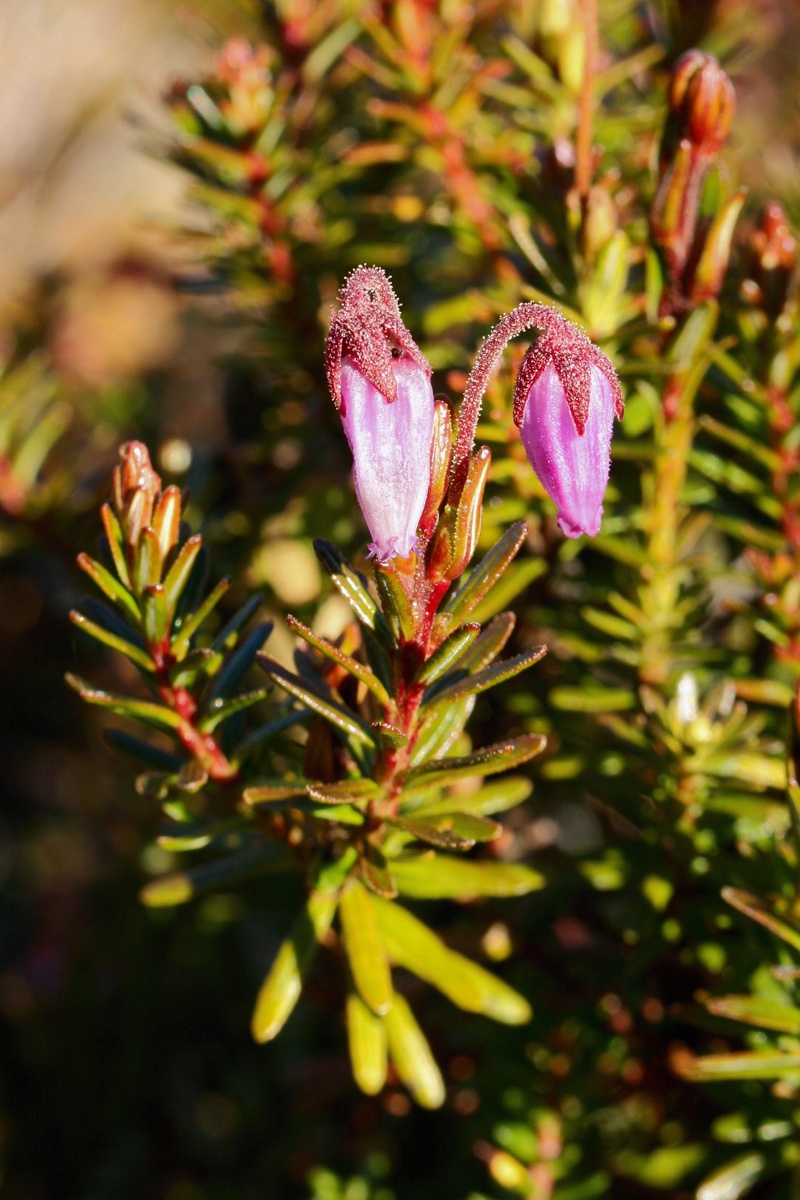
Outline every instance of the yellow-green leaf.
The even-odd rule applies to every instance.
[[[425,1108],[434,1109],[441,1106],[445,1098],[445,1085],[428,1043],[403,996],[396,995],[391,1008],[384,1019],[387,1031],[389,1052],[399,1076],[409,1089],[416,1102]]]
[[[384,1015],[392,1005],[393,990],[387,955],[378,925],[372,896],[356,878],[351,878],[344,887],[340,901],[340,918],[345,948],[354,982],[363,1000],[376,1015]]]

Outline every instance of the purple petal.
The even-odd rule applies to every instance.
[[[415,548],[417,527],[425,505],[430,483],[430,462],[434,407],[433,389],[427,372],[410,358],[402,356],[391,363],[397,385],[397,399],[390,403],[368,380],[351,358],[344,357],[341,367],[341,391],[343,399],[343,426],[353,454],[356,496],[373,540],[368,549],[383,563],[395,556],[405,557]]]
[[[615,399],[612,387],[605,375],[594,365],[590,365],[591,389],[588,415],[584,435],[578,434],[567,404],[564,388],[553,365],[549,364],[530,388],[521,425],[521,436],[529,459],[539,479],[557,507],[559,524],[566,537],[595,536],[599,531],[603,509],[602,505],[610,471],[610,445],[615,408]]]

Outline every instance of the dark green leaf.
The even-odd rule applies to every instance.
[[[156,878],[144,886],[140,893],[140,899],[147,907],[169,907],[186,903],[198,896],[221,887],[235,886],[275,870],[285,870],[291,865],[286,858],[277,860],[274,846],[266,845],[256,849],[248,849],[199,866],[187,871],[178,872]]]
[[[445,849],[465,850],[471,848],[477,842],[491,841],[499,834],[500,828],[496,823],[479,817],[452,811],[446,811],[432,818],[398,818],[389,822],[417,839]]]
[[[109,693],[96,688],[72,674],[67,674],[65,678],[68,684],[76,690],[87,702],[101,706],[156,727],[173,730],[181,726],[181,719],[176,713],[162,705],[150,702],[135,700]]]
[[[362,880],[372,892],[381,897],[391,898],[397,894],[397,888],[393,874],[381,850],[367,841],[362,855],[359,860],[359,864]]]
[[[384,617],[368,590],[367,582],[361,574],[353,569],[335,546],[323,539],[315,539],[313,544],[316,553],[323,567],[328,573],[337,589],[350,604],[360,621],[373,631],[383,645],[391,649],[394,643]]]
[[[273,622],[267,621],[257,625],[226,657],[224,663],[215,678],[210,698],[212,702],[219,698],[228,696],[236,687],[246,672],[254,663],[256,654],[261,648],[271,633],[274,626]],[[233,630],[224,641],[217,639],[214,647],[219,650],[233,635]],[[260,599],[254,596],[255,601]]]
[[[361,804],[382,795],[382,790],[372,779],[361,778],[350,780],[345,780],[335,783],[309,783],[306,787],[307,794],[312,798],[322,803],[335,805],[345,803]]]
[[[185,656],[189,649],[191,639],[231,586],[232,581],[230,577],[225,577],[217,584],[198,608],[182,620],[178,636],[173,640],[171,649],[174,657],[179,661]]]
[[[476,673],[446,687],[435,693],[429,702],[427,697],[423,700],[423,704],[430,702],[437,705],[449,703],[460,699],[464,696],[478,694],[518,674],[540,660],[546,653],[546,646],[537,646],[530,650],[514,657],[493,664]]]
[[[170,615],[174,614],[177,605],[181,595],[188,582],[197,557],[202,547],[203,542],[201,535],[193,535],[184,543],[171,565],[163,582],[167,598]]]
[[[220,651],[230,649],[238,643],[238,635],[240,631],[248,622],[263,602],[263,597],[259,594],[255,594],[243,603],[217,635],[213,643],[213,649]]]
[[[392,702],[387,690],[371,669],[341,651],[326,639],[319,637],[295,618],[288,616],[287,621],[288,626],[309,644],[330,660],[336,663],[358,680],[373,694],[380,705],[386,709],[391,707]]]
[[[85,633],[114,650],[122,654],[143,670],[152,673],[154,669],[153,661],[147,652],[125,638],[111,632],[74,609],[69,615],[72,622]]]
[[[416,681],[420,683],[431,684],[447,673],[448,669],[475,640],[480,632],[480,625],[470,623],[449,636],[439,647],[436,651],[422,666],[416,675]]]
[[[527,525],[521,521],[512,525],[461,584],[450,599],[445,604],[445,610],[440,616],[453,628],[464,623],[486,594],[501,577],[521,547],[527,534]]]
[[[106,568],[83,552],[77,559],[78,565],[88,574],[104,594],[121,608],[133,622],[138,624],[140,617],[138,606],[135,599],[124,585],[116,579]]]
[[[261,652],[257,658],[261,665],[276,682],[310,709],[365,745],[374,748],[374,740],[369,729],[356,714],[337,702],[321,680],[313,692],[309,685],[287,670],[280,663]]]
[[[142,764],[157,770],[164,771],[172,774],[179,770],[184,760],[178,755],[143,740],[125,730],[112,728],[103,731],[104,739],[113,747]]]
[[[237,696],[230,700],[226,701],[219,699],[212,702],[209,713],[199,722],[199,729],[205,733],[211,732],[220,724],[236,713],[245,710],[262,701],[269,695],[271,689],[267,687]]]

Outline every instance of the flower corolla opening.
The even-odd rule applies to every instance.
[[[417,547],[417,529],[430,487],[434,405],[430,366],[403,324],[398,303],[388,277],[378,268],[358,267],[344,283],[339,311],[334,312],[326,347],[326,370],[331,393],[342,417],[343,425],[353,456],[354,483],[357,499],[372,537],[368,552],[384,564],[395,556],[405,557]]]
[[[434,398],[430,379],[416,363],[401,356],[393,365],[396,387],[396,399],[389,403],[349,357],[342,360],[341,377],[343,426],[353,454],[353,471],[356,496],[373,540],[369,545],[369,554],[384,563],[396,556],[405,557],[416,548],[418,527],[430,485],[430,450],[433,430]]]
[[[540,481],[558,509],[558,523],[566,537],[595,536],[599,532],[603,510],[603,502],[610,471],[610,445],[614,415],[614,402],[609,383],[597,368],[590,367],[591,396],[585,429],[582,435],[578,433],[567,403],[564,388],[554,367],[549,365],[530,390],[521,428],[521,436],[529,459]]]
[[[618,377],[609,359],[579,329],[553,310],[537,342],[528,350],[518,377],[515,392],[515,417],[529,461],[545,489],[557,507],[559,527],[568,538],[599,534],[610,469],[610,446],[615,415],[623,417],[623,403]]]

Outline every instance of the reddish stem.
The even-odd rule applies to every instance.
[[[575,181],[582,208],[585,210],[591,184],[593,103],[593,87],[598,44],[598,20],[596,0],[583,0],[582,6],[585,35],[585,60],[583,84],[581,90],[576,147]]]

